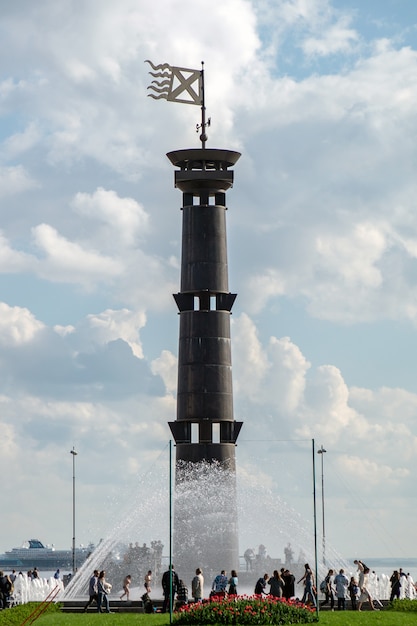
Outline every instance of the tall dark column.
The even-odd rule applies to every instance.
[[[187,570],[200,566],[210,570],[238,568],[237,520],[235,470],[235,445],[242,423],[234,421],[233,407],[230,326],[231,311],[236,295],[229,292],[228,277],[226,227],[226,191],[233,185],[233,172],[229,168],[235,164],[240,156],[237,152],[206,148],[174,151],[167,155],[173,165],[179,168],[175,173],[175,184],[183,193],[183,219],[181,275],[181,291],[174,295],[180,315],[178,367],[177,419],[169,424],[176,444],[176,483],[182,493],[175,506],[174,517],[174,551],[177,567]],[[201,467],[216,466],[215,481],[220,483],[207,492],[207,484],[199,510],[195,510],[197,498],[194,477],[198,474],[201,481]],[[211,520],[203,519],[201,507],[208,506],[207,515]],[[192,493],[188,493],[184,482],[190,479]],[[207,476],[207,482],[214,479]],[[224,493],[220,496],[220,486]]]

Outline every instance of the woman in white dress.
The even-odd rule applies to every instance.
[[[369,601],[370,606],[372,610],[380,610],[375,608],[373,602],[372,598],[368,589],[368,585],[370,569],[361,561],[355,561],[358,567],[359,572],[358,585],[360,589],[360,594],[358,606],[358,611],[361,611],[363,602]]]

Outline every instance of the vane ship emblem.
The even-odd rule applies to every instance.
[[[166,63],[155,65],[149,60],[145,60],[155,70],[148,73],[155,78],[147,89],[152,90],[153,93],[149,93],[148,96],[154,99],[164,99],[174,102],[201,105],[203,104],[202,71],[198,70],[172,66]]]

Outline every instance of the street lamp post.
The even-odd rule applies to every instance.
[[[321,477],[322,499],[322,547],[323,565],[326,566],[325,547],[326,549],[325,528],[325,518],[324,495],[324,455],[327,451],[324,448],[322,444],[318,452],[321,456]]]
[[[73,526],[72,549],[72,571],[74,576],[76,569],[76,560],[75,541],[76,543],[75,536],[76,533],[75,528],[75,522],[76,518],[75,513],[75,457],[77,454],[74,447],[70,452],[72,456],[73,466],[73,486],[72,493],[73,499],[72,506],[73,512],[72,510],[73,516]]]

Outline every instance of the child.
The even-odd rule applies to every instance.
[[[129,574],[124,578],[123,585],[123,593],[120,597],[120,601],[126,594],[126,599],[128,602],[129,598],[129,589],[131,582],[131,575]]]
[[[351,577],[350,582],[348,586],[349,595],[350,595],[352,611],[357,609],[357,605],[356,605],[359,592],[359,589],[358,584],[354,577]]]
[[[152,575],[152,571],[150,570],[149,569],[146,575],[145,574],[144,585],[145,589],[147,594],[149,595],[151,591],[151,585]]]

